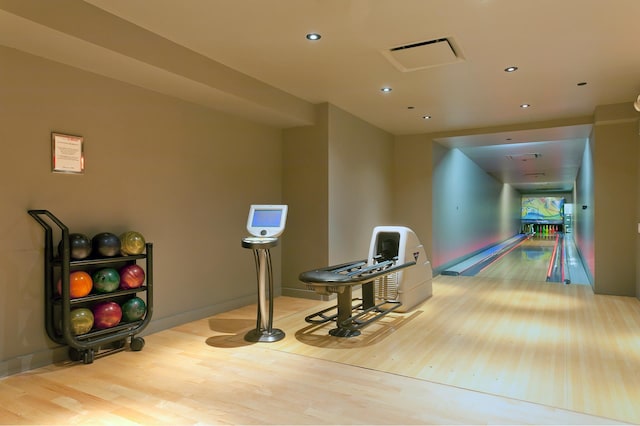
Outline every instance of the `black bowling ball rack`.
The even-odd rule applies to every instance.
[[[88,364],[93,362],[95,358],[126,349],[128,341],[131,351],[140,351],[144,346],[145,342],[143,338],[136,335],[143,331],[151,320],[153,309],[153,245],[147,241],[143,254],[107,257],[96,257],[92,254],[89,258],[78,260],[72,259],[69,240],[69,228],[48,210],[28,210],[29,214],[43,227],[45,232],[44,245],[44,284],[45,306],[45,326],[47,334],[51,340],[61,345],[67,345],[70,359]],[[70,272],[78,270],[90,271],[105,267],[120,268],[140,261],[145,261],[145,282],[141,287],[130,289],[119,289],[110,293],[91,293],[84,297],[71,299],[69,282]],[[121,322],[114,327],[103,329],[92,328],[88,333],[75,335],[71,323],[71,310],[78,308],[89,308],[99,302],[109,300],[120,304],[132,297],[144,295],[147,309],[144,318],[130,322]],[[54,251],[54,232],[60,239],[62,249],[57,255]],[[57,277],[61,282],[61,295],[56,293]]]

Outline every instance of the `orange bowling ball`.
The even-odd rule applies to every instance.
[[[83,297],[88,295],[91,291],[93,287],[93,281],[91,277],[87,272],[83,271],[72,271],[69,276],[70,298],[73,299]],[[58,294],[62,295],[62,282],[59,278],[57,286]]]

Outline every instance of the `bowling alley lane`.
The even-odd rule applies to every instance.
[[[546,281],[547,274],[556,241],[556,235],[542,235],[536,234],[501,256],[478,272],[475,276],[486,278],[514,279],[530,281]]]

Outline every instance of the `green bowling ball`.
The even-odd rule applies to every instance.
[[[113,268],[104,268],[94,272],[92,275],[93,285],[94,290],[99,293],[110,293],[118,289],[120,282],[120,276],[117,270]]]
[[[143,299],[139,297],[135,297],[128,300],[122,305],[122,309],[123,321],[128,322],[137,321],[143,318],[146,312],[146,305]]]

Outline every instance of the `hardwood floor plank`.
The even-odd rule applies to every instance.
[[[333,324],[308,325],[303,317],[333,303],[282,297],[276,299],[274,325],[287,333],[282,341],[256,344],[244,341],[244,334],[255,326],[255,304],[145,336],[146,344],[141,352],[122,351],[96,360],[93,364],[61,363],[0,380],[0,424],[373,424],[585,424],[640,423],[640,301],[633,298],[593,295],[590,287],[473,277],[437,277],[434,281],[434,296],[408,313],[393,313],[363,330],[361,337],[339,338],[327,335]]]
[[[314,331],[315,345],[308,345],[309,335],[298,336],[297,342],[284,342],[277,348],[302,354],[420,378],[426,380],[593,414],[636,423],[640,421],[640,407],[630,399],[638,395],[639,352],[636,342],[640,328],[640,303],[637,299],[608,296],[594,296],[589,286],[574,286],[542,282],[487,279],[472,277],[451,277],[441,276],[436,278],[433,298],[415,309],[413,319],[404,323],[397,321],[392,333],[381,344],[368,347],[363,342],[375,340],[370,334],[381,330],[365,330],[359,344],[351,343],[348,357],[332,348],[335,344],[328,335],[323,349],[321,335],[327,329]],[[304,324],[294,317],[288,317],[285,328],[302,329]],[[635,342],[624,345],[623,356],[615,347],[622,345],[621,340]],[[620,322],[626,324],[622,328],[615,325]],[[620,305],[631,306],[624,311]]]

